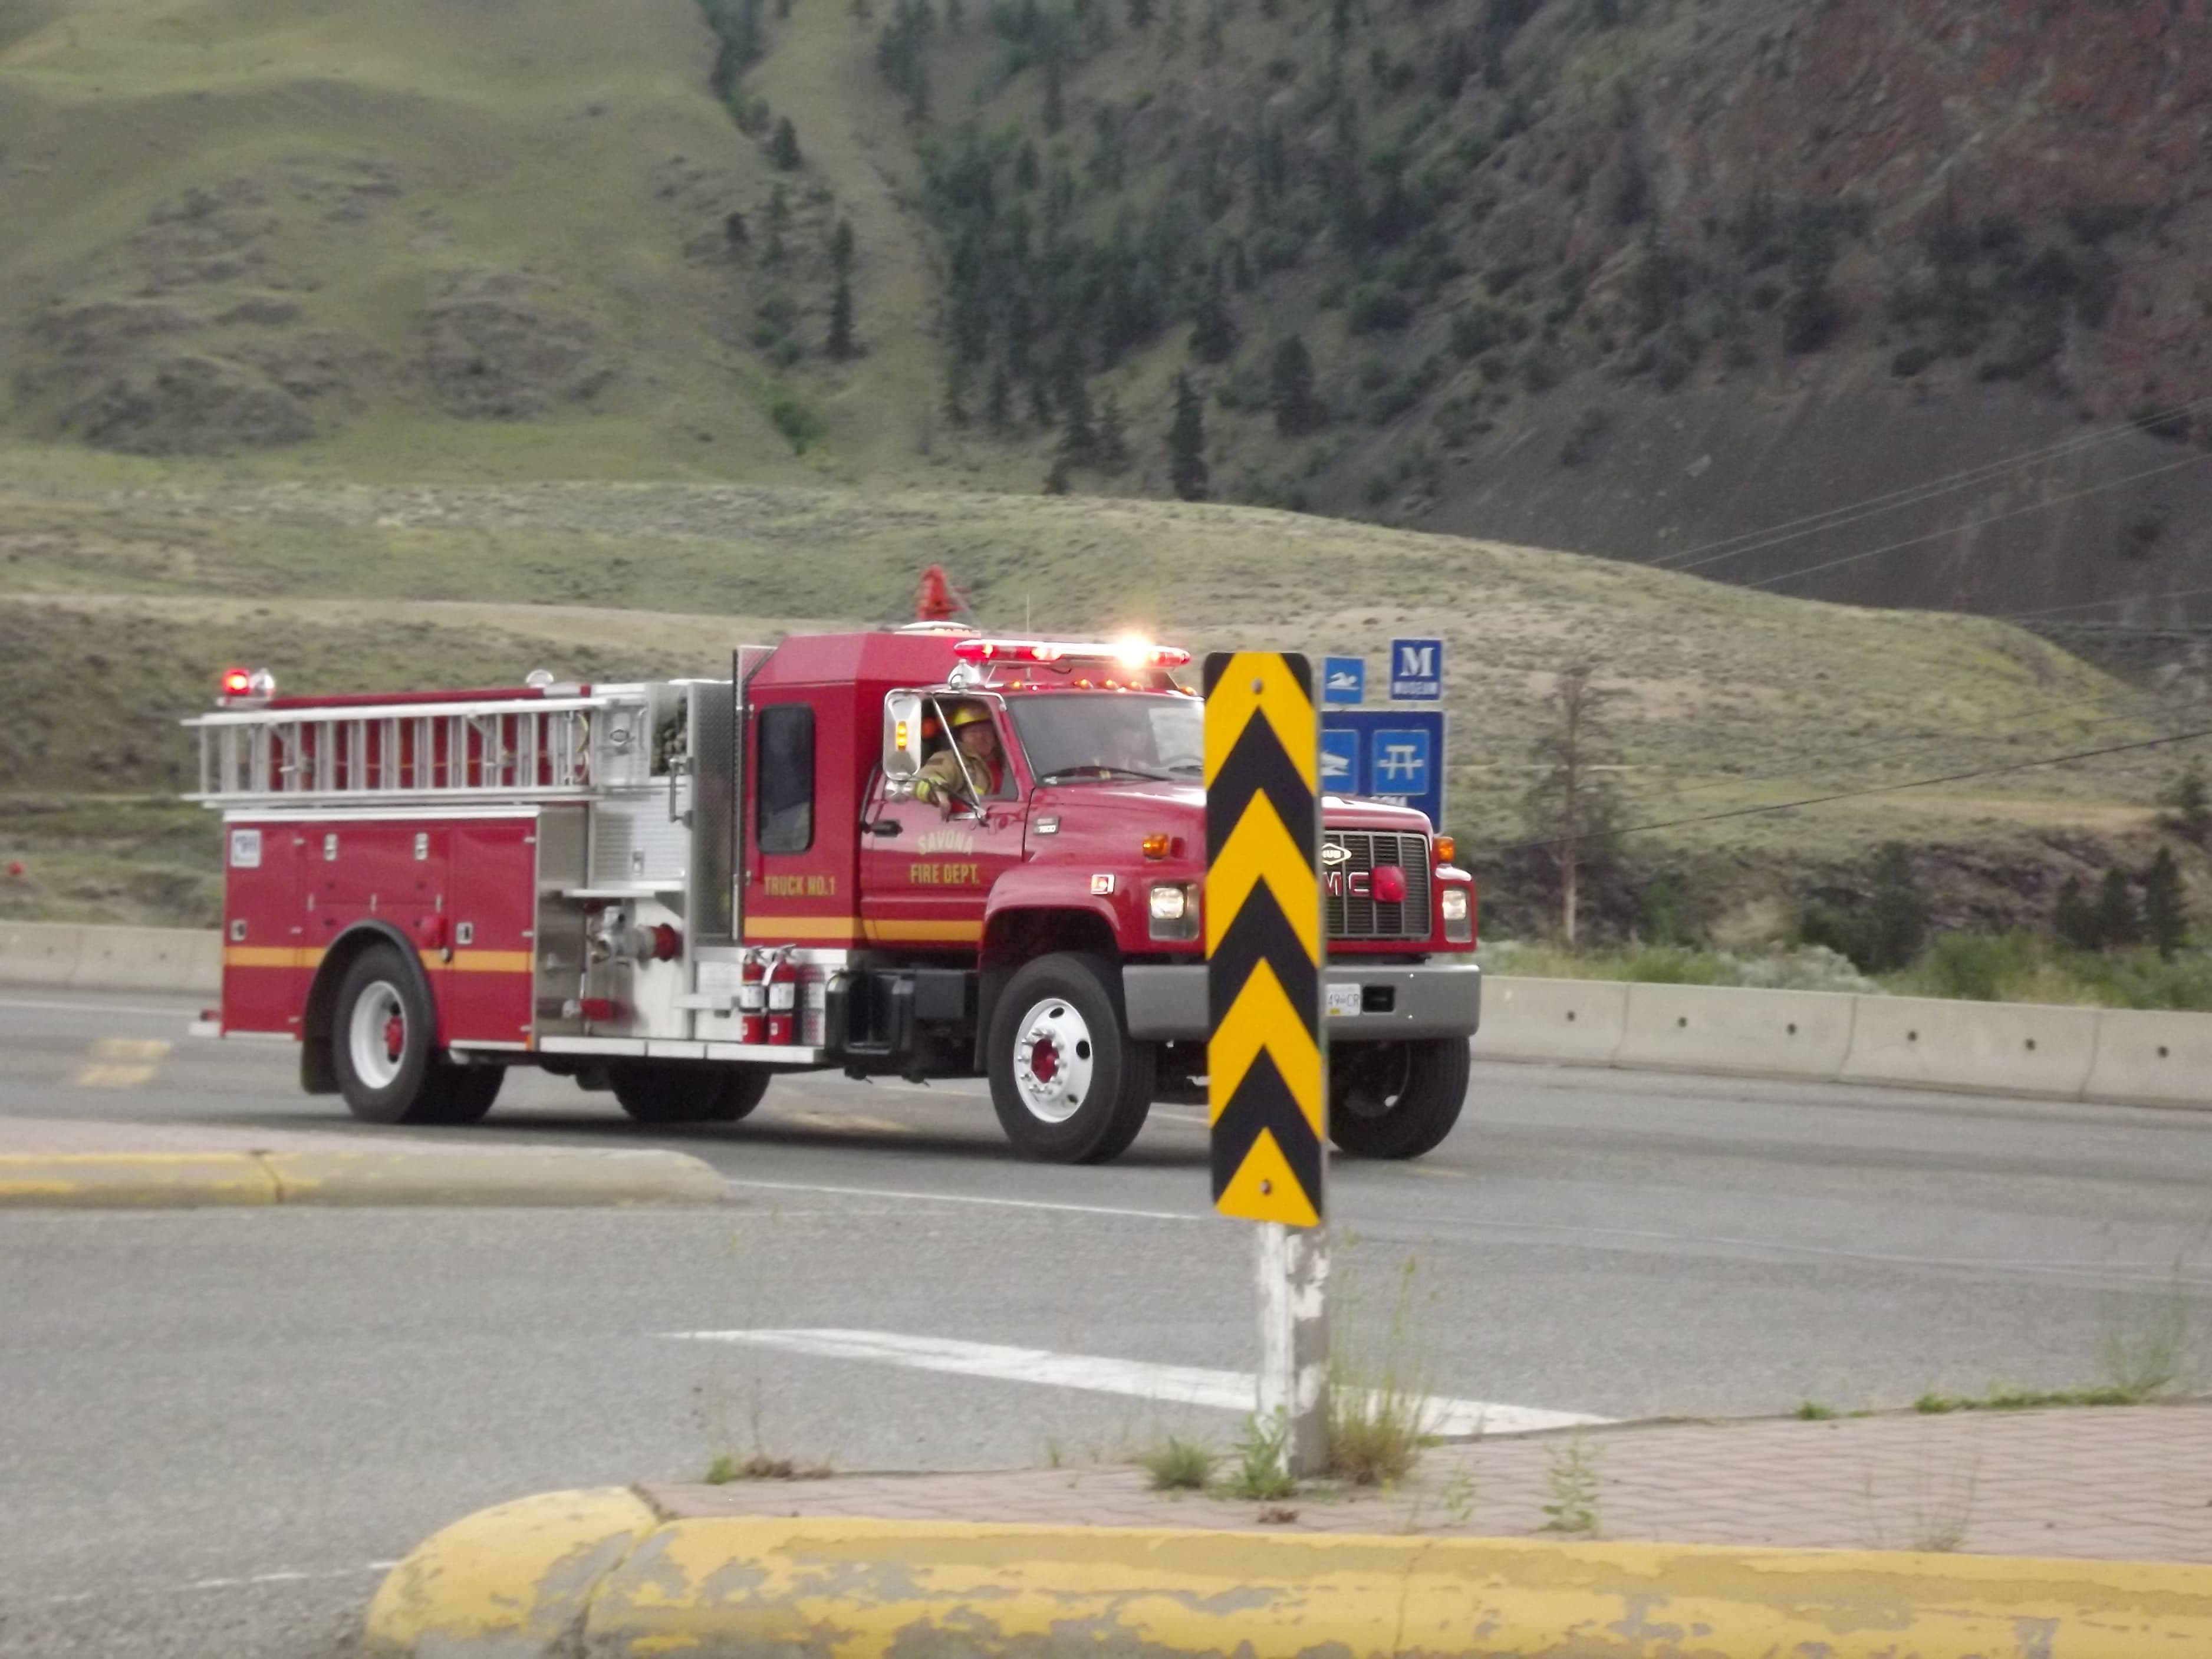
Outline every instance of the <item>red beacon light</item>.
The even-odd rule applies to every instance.
[[[251,703],[265,702],[275,696],[276,684],[273,675],[266,669],[248,670],[243,667],[234,666],[225,669],[219,678],[220,700],[226,703]]]

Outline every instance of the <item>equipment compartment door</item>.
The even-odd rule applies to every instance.
[[[305,834],[296,823],[227,823],[224,827],[225,891],[221,1004],[224,1031],[298,1034],[308,978],[299,884],[301,849],[305,846]]]
[[[459,820],[449,828],[453,850],[450,896],[452,959],[446,981],[444,1036],[447,1042],[519,1045],[530,1037],[532,1019],[534,930],[537,924],[536,820],[526,817],[510,820]]]

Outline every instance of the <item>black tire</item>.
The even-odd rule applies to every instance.
[[[766,1068],[684,1061],[623,1061],[608,1068],[613,1094],[625,1112],[635,1121],[651,1125],[737,1121],[758,1105],[769,1081]]]
[[[1468,1092],[1470,1076],[1470,1048],[1466,1039],[1437,1039],[1387,1043],[1346,1043],[1332,1046],[1329,1126],[1332,1142],[1347,1156],[1380,1159],[1411,1159],[1425,1154],[1442,1142],[1455,1125]]]
[[[446,1066],[437,1051],[434,1012],[417,966],[387,944],[365,949],[343,974],[336,999],[331,1031],[331,1058],[340,1091],[355,1117],[381,1125],[441,1122],[448,1092]]]
[[[1107,1163],[1124,1153],[1142,1128],[1152,1105],[1157,1065],[1157,1048],[1127,1036],[1117,973],[1110,963],[1097,956],[1058,952],[1036,959],[1016,972],[996,1003],[988,1040],[987,1068],[994,1109],[1010,1141],[1022,1156],[1041,1161],[1069,1164]],[[1073,1058],[1066,1066],[1058,1059],[1063,1043]],[[1052,1068],[1040,1076],[1040,1061]]]
[[[483,1064],[463,1066],[448,1064],[441,1066],[433,1083],[442,1096],[434,1121],[457,1126],[478,1122],[491,1110],[503,1084],[507,1069],[504,1065]]]

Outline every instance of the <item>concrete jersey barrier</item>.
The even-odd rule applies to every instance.
[[[1760,1075],[1868,1085],[2166,1106],[2212,1107],[2212,1015],[1583,980],[1492,976],[1486,981],[1482,1030],[1474,1042],[1477,1059],[1715,1074]],[[36,988],[160,991],[213,998],[220,994],[222,942],[215,931],[21,922],[0,924],[0,984]]]
[[[86,929],[79,926],[36,923],[0,923],[0,984],[59,988],[70,984],[76,973]]]
[[[1715,987],[1636,983],[1627,987],[1626,1030],[1613,1064],[1624,1068],[1769,1075],[1833,1080],[1840,1072],[1850,1043],[1857,997],[1819,992],[1748,992]]]
[[[2078,1099],[2082,1097],[2096,1049],[2100,1011],[2089,1008],[1858,996],[1850,1047],[1839,1075],[1843,1082]]]

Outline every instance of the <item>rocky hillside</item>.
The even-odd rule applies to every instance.
[[[1036,423],[1056,386],[1064,447],[1072,370],[1104,371],[1142,425],[1164,428],[1168,373],[1186,365],[1204,387],[1214,494],[1605,552],[1833,598],[2012,611],[2129,598],[2082,614],[2143,623],[2212,618],[2202,598],[2158,598],[2212,584],[2205,394],[2212,392],[2212,221],[2204,206],[2212,27],[2197,0],[2007,4],[1908,0],[1003,0],[978,20],[944,0],[907,0],[882,37],[885,78],[907,99],[947,261],[947,331],[957,395]],[[1165,488],[1164,460],[1147,452],[1140,488]],[[1881,510],[1808,520],[1877,497]]]

